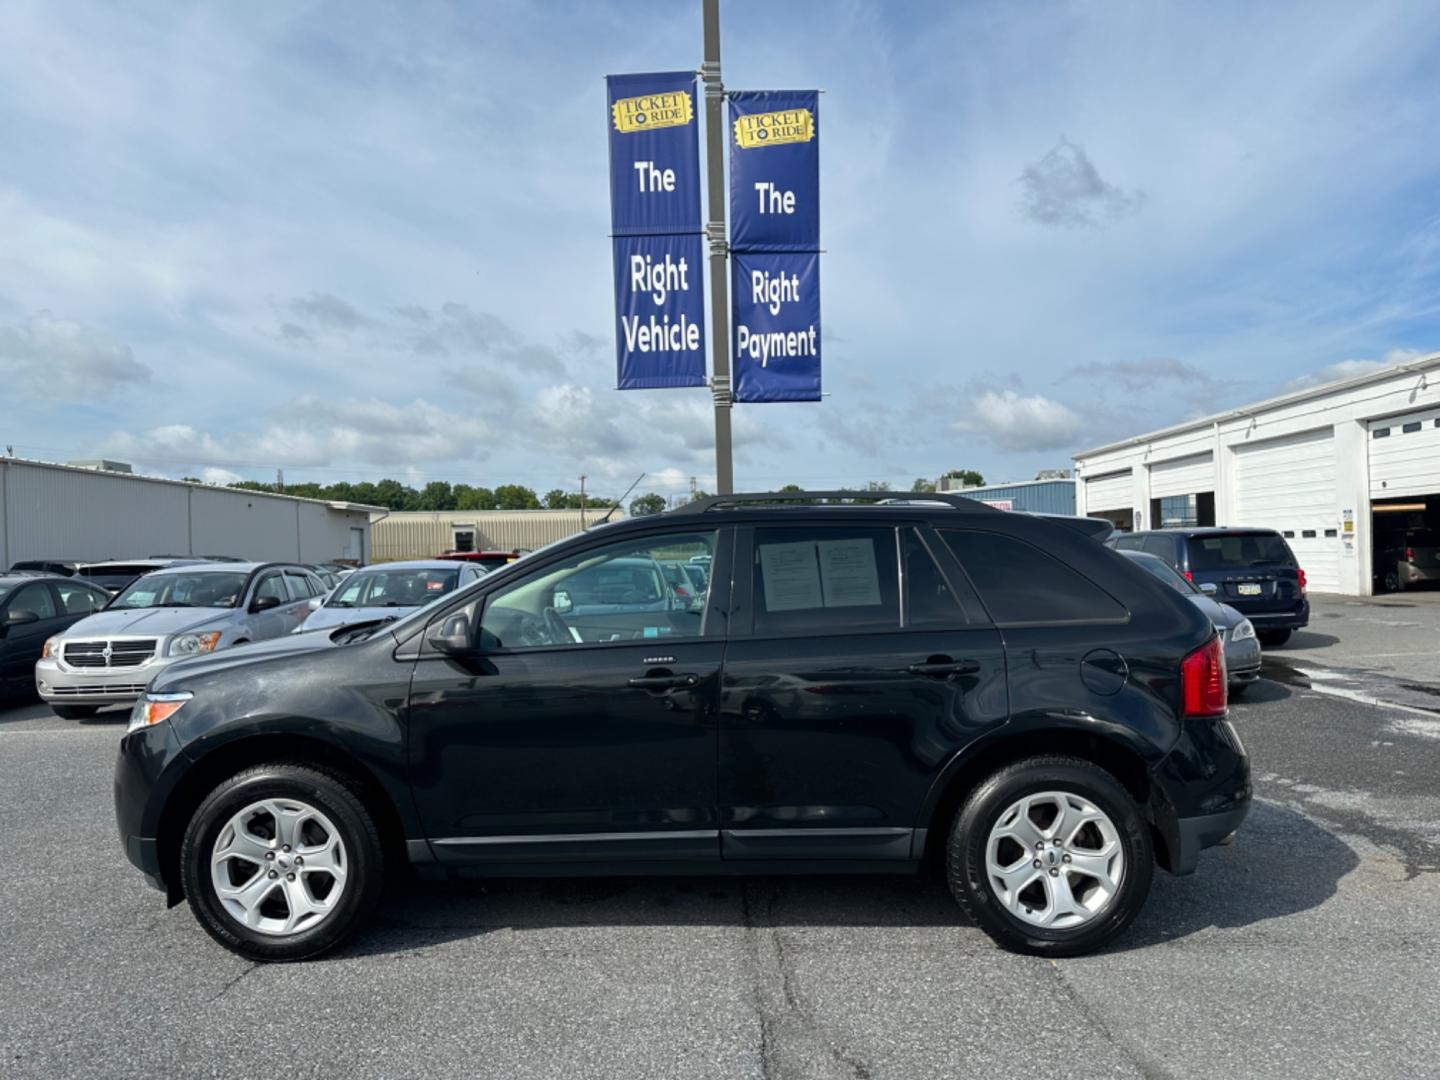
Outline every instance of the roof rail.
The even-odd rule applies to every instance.
[[[809,502],[820,500],[855,500],[879,505],[942,504],[956,510],[984,513],[998,513],[1002,512],[977,500],[950,493],[916,492],[908,496],[887,491],[832,490],[816,491],[757,492],[707,496],[695,499],[667,513],[673,515],[698,514],[721,508],[740,505]]]

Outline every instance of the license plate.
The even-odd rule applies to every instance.
[[[1238,584],[1238,594],[1242,596],[1257,596],[1261,594],[1263,588],[1258,584]]]

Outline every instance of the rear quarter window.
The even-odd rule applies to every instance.
[[[1025,541],[997,533],[962,530],[941,530],[942,537],[969,576],[995,623],[1021,623],[1122,621],[1128,618],[1127,608],[1084,575]]]

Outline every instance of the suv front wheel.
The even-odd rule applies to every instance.
[[[1127,926],[1142,907],[1150,889],[1153,866],[1153,847],[1148,826],[1131,796],[1111,774],[1083,758],[1049,756],[1026,759],[999,770],[980,784],[958,812],[947,848],[947,873],[951,890],[967,915],[1001,945],[1019,951],[1048,956],[1074,956],[1093,950]]]
[[[247,769],[221,783],[199,806],[187,827],[180,853],[185,892],[199,921],[210,935],[231,950],[256,961],[292,961],[316,956],[336,946],[358,926],[376,905],[382,886],[382,849],[378,831],[357,791],[342,774],[289,763],[272,763]]]

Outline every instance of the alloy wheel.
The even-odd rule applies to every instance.
[[[1109,816],[1094,803],[1072,792],[1048,791],[1025,796],[1010,805],[996,820],[986,843],[986,878],[995,897],[1014,916],[1031,925],[1052,930],[1070,930],[1089,923],[1109,907],[1123,883],[1126,868],[1119,833]]]

